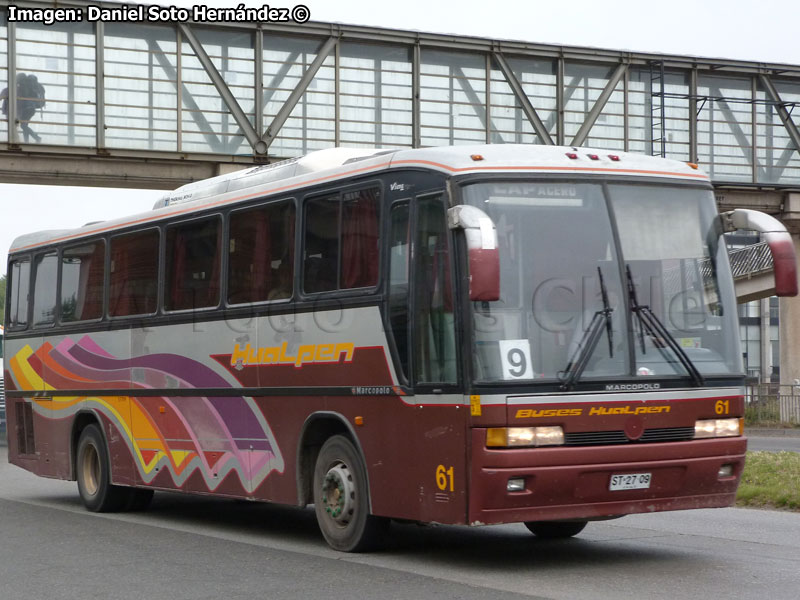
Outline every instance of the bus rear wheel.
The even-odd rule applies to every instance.
[[[110,463],[106,446],[104,439],[97,425],[92,424],[87,426],[82,432],[78,443],[76,457],[76,471],[79,494],[86,508],[93,512],[115,512],[125,509],[131,500],[133,489],[111,485]]]
[[[587,525],[587,521],[530,521],[523,524],[535,535],[540,538],[547,539],[560,539],[572,537],[581,532]]]
[[[317,459],[314,472],[313,489],[316,517],[321,531],[328,544],[334,549],[346,552],[360,552],[373,549],[380,545],[388,528],[388,519],[372,516],[369,512],[369,499],[365,467],[359,453],[347,437],[338,435],[330,438],[323,444]]]

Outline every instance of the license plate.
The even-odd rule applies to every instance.
[[[611,478],[609,488],[610,491],[641,489],[647,489],[650,487],[651,477],[651,473],[638,473],[636,474],[627,474],[613,475]]]

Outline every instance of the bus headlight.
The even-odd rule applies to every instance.
[[[694,439],[703,438],[726,437],[740,436],[742,433],[743,420],[739,418],[730,418],[726,419],[696,420]]]
[[[525,427],[491,428],[487,429],[487,447],[533,447],[563,445],[564,441],[563,427],[559,426],[542,426],[538,427]]]

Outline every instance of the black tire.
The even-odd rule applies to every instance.
[[[535,535],[540,538],[547,539],[559,539],[573,537],[582,531],[587,525],[586,521],[532,521],[525,522],[525,526]]]
[[[336,550],[347,552],[361,552],[374,549],[382,543],[388,528],[389,520],[369,514],[369,495],[365,467],[359,453],[347,437],[339,435],[329,438],[323,445],[318,456],[314,470],[313,489],[316,516],[321,531],[328,544]]]
[[[76,476],[80,496],[86,508],[93,512],[115,512],[123,510],[128,506],[132,493],[132,489],[112,485],[110,467],[107,448],[99,427],[93,424],[86,427],[82,432],[78,443],[76,457]]]

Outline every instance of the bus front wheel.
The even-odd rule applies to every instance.
[[[535,535],[540,538],[547,539],[556,539],[573,537],[582,531],[587,525],[587,521],[530,521],[523,524]]]
[[[313,491],[316,516],[321,531],[328,544],[334,549],[346,552],[358,552],[370,550],[380,545],[388,526],[388,519],[372,516],[369,512],[369,500],[366,471],[359,453],[347,437],[337,435],[328,439],[321,448],[314,470]]]
[[[79,494],[86,508],[93,512],[116,512],[124,509],[131,499],[131,489],[112,485],[111,480],[111,473],[108,454],[105,442],[99,428],[94,424],[86,427],[81,433],[77,448],[76,461],[76,471]]]

